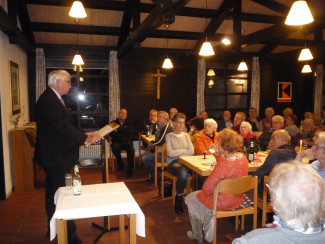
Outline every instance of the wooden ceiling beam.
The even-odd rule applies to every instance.
[[[0,5],[0,28],[9,38],[9,42],[12,44],[17,44],[29,53],[34,53],[35,51],[35,47],[19,28],[17,26],[15,22],[8,15],[4,9]]]
[[[18,0],[18,10],[17,8],[18,15],[20,22],[21,27],[23,31],[26,36],[31,42],[31,43],[35,44],[35,39],[33,33],[31,29],[30,22],[29,14],[27,6],[24,0]]]
[[[272,10],[281,14],[286,15],[289,13],[289,7],[278,2],[273,0],[266,0],[268,1],[262,0],[252,0],[252,1],[261,5]]]
[[[183,7],[187,3],[191,0],[163,0],[161,4],[157,5],[155,8],[139,26],[136,30],[130,33],[130,38],[125,42],[122,45],[118,50],[118,57],[121,57],[128,53],[128,51],[132,49],[133,45],[137,42],[140,43],[146,38],[152,34],[156,29],[164,23],[163,15],[167,10],[172,8],[176,12]]]

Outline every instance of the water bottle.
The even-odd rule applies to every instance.
[[[73,194],[76,195],[80,195],[81,193],[81,178],[79,172],[78,165],[75,165],[74,168],[73,185]]]

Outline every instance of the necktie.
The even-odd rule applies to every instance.
[[[61,96],[60,100],[64,107],[66,107],[64,101],[62,97]]]

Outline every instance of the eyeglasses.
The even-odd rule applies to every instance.
[[[181,124],[185,124],[185,122],[183,122],[175,121],[175,123]]]
[[[283,122],[272,122],[272,124],[283,124]]]

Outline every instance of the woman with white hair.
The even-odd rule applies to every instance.
[[[315,141],[315,142],[311,149],[308,149],[301,152],[297,154],[297,160],[302,161],[303,157],[308,157],[309,159],[314,160],[311,164],[312,167],[319,173],[323,180],[323,181],[325,185],[325,131],[320,131],[317,136],[314,137]]]
[[[309,165],[302,164],[296,161],[296,162],[278,164],[272,171],[269,178],[268,186],[271,197],[271,204],[275,214],[273,223],[266,226],[269,228],[257,229],[252,231],[241,237],[234,240],[232,244],[247,243],[290,243],[303,244],[308,243],[319,244],[323,244],[325,239],[324,223],[325,215],[325,191],[323,181],[317,172]]]
[[[307,147],[307,148],[311,148],[313,144],[314,131],[315,127],[313,119],[307,118],[302,121],[301,126],[302,128],[300,132],[296,134],[295,138],[294,143],[296,147],[296,151],[300,150],[299,149],[301,139]]]
[[[258,142],[257,136],[252,134],[252,127],[250,123],[246,121],[243,121],[240,126],[240,133],[243,139],[243,147],[247,149],[248,148],[249,148],[252,141],[254,144],[254,152],[256,153],[260,150],[260,146]]]
[[[204,151],[205,152],[208,154],[212,154],[208,151],[210,145],[214,144],[216,145],[218,141],[219,137],[219,133],[215,131],[217,131],[218,126],[217,122],[213,119],[207,119],[205,120],[204,121],[204,128],[203,132],[199,137],[198,135],[197,140],[194,148],[195,150],[195,155],[202,155]]]

